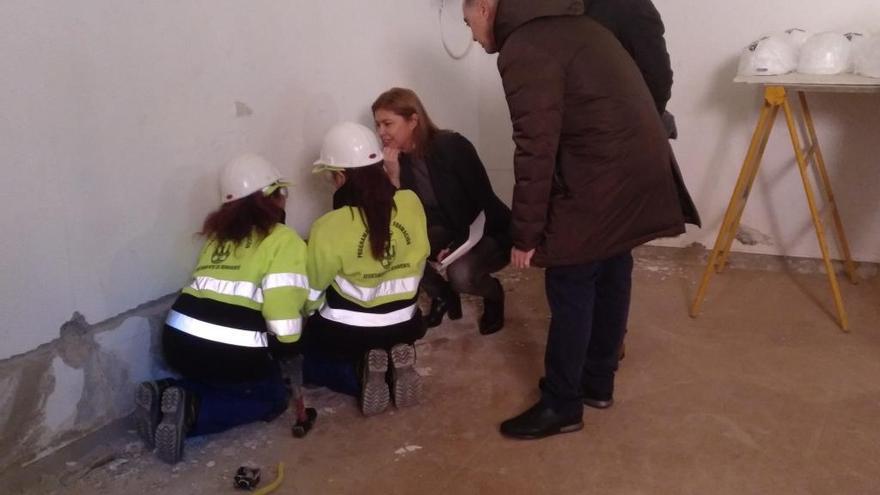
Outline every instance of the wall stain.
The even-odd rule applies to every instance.
[[[79,311],[60,326],[59,337],[32,350],[0,361],[0,464],[0,472],[16,464],[32,462],[62,446],[129,414],[134,405],[130,399],[135,384],[131,383],[131,369],[137,364],[149,360],[149,371],[153,376],[168,373],[161,358],[161,330],[167,312],[178,293],[174,293],[143,304],[100,322],[91,325]],[[52,362],[60,358],[70,369],[83,371],[84,385],[72,422],[54,431],[46,425],[46,406],[56,389],[57,380],[54,375]],[[124,329],[137,335],[140,330],[149,331],[149,347],[134,352],[143,353],[130,360],[113,352],[113,348],[105,348],[95,339],[98,335]],[[144,321],[135,326],[123,326],[132,318]],[[127,343],[126,334],[120,334],[115,343]]]

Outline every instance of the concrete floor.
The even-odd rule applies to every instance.
[[[528,406],[536,399],[548,318],[540,270],[503,273],[509,304],[507,328],[497,335],[482,338],[474,328],[479,305],[469,300],[464,319],[432,330],[419,347],[418,369],[424,375],[425,401],[419,407],[366,419],[359,415],[354,400],[322,390],[309,391],[309,401],[321,414],[315,430],[305,439],[292,439],[285,419],[187,442],[185,461],[175,467],[164,465],[143,449],[132,430],[113,435],[89,450],[68,449],[36,464],[5,485],[17,493],[126,493],[205,494],[232,493],[232,475],[239,464],[250,463],[264,467],[266,483],[274,474],[274,464],[282,460],[288,468],[280,493],[325,494],[500,493],[738,494],[880,494],[880,278],[875,274],[858,285],[842,284],[853,333],[844,335],[835,325],[825,276],[801,267],[735,256],[733,269],[714,279],[701,318],[691,320],[686,311],[702,269],[705,251],[650,248],[639,252],[626,357],[618,374],[616,404],[606,411],[586,410],[584,431],[538,441],[510,441],[497,434],[498,423]]]

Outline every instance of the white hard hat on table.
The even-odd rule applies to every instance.
[[[785,31],[785,33],[790,42],[794,44],[795,48],[799,50],[803,45],[807,41],[811,35],[808,31],[798,28],[792,28]]]
[[[369,128],[360,124],[349,122],[344,122],[335,125],[326,133],[321,150],[320,158],[314,162],[314,172],[359,168],[376,164],[382,162],[384,158],[380,141],[374,132]]]
[[[855,72],[860,75],[875,78],[880,78],[880,35],[874,35],[861,42],[855,49],[854,58]]]
[[[746,48],[741,57],[738,71],[740,75],[749,76],[772,75],[783,75],[794,71],[797,66],[797,54],[796,41],[792,40],[789,34],[783,33],[766,36],[752,43]]]
[[[839,33],[827,32],[811,36],[801,49],[797,71],[804,74],[827,75],[834,75],[849,72],[852,68],[852,43],[848,37]]]

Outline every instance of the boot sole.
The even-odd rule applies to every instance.
[[[138,385],[135,394],[135,402],[136,406],[135,417],[135,424],[137,432],[147,449],[151,450],[155,448],[155,436],[160,420],[160,401],[159,388],[155,382],[145,382]]]
[[[558,430],[541,434],[515,434],[502,432],[502,435],[515,439],[526,440],[536,440],[560,434],[571,433],[579,431],[583,429],[584,425],[582,422],[576,424],[560,427]]]
[[[390,403],[390,394],[388,385],[385,380],[388,368],[388,354],[384,351],[375,349],[368,352],[366,360],[364,373],[366,374],[361,395],[361,407],[362,413],[366,416],[370,416],[378,414],[386,410]]]
[[[414,368],[415,360],[415,350],[413,346],[405,344],[397,344],[391,350],[391,359],[393,367],[393,395],[394,403],[397,408],[403,408],[412,406],[418,404],[421,396],[422,386],[421,378]]]
[[[162,421],[158,426],[155,437],[158,457],[166,463],[175,464],[181,460],[183,449],[186,396],[186,392],[178,387],[170,387],[163,393],[161,401]]]

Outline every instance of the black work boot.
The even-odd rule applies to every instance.
[[[457,320],[462,318],[462,313],[461,300],[459,294],[455,293],[450,290],[448,294],[442,297],[437,297],[433,298],[429,314],[424,317],[424,321],[427,328],[432,328],[438,326],[442,323],[443,317],[448,314],[449,320]]]
[[[161,398],[165,389],[172,384],[172,380],[168,379],[153,381],[147,381],[140,383],[136,389],[135,396],[135,400],[136,408],[134,416],[136,429],[145,446],[148,450],[152,450],[155,446],[155,434],[162,417],[161,408]]]
[[[493,295],[484,299],[484,310],[479,322],[479,332],[483,335],[489,335],[497,332],[503,328],[504,324],[504,292],[500,282],[496,280],[497,289]]]
[[[386,410],[390,402],[390,393],[386,377],[388,369],[388,353],[382,349],[372,349],[366,353],[363,364],[360,402],[362,413],[366,416],[376,415]]]
[[[416,354],[414,345],[402,343],[394,346],[390,351],[391,363],[391,382],[392,396],[394,403],[397,408],[409,407],[418,404],[422,388],[421,377],[415,369]]]
[[[197,397],[192,393],[181,387],[169,386],[162,395],[161,404],[162,420],[156,431],[155,442],[157,449],[157,454],[160,459],[170,464],[175,464],[182,459],[184,441],[188,432],[195,423],[197,416]]]

